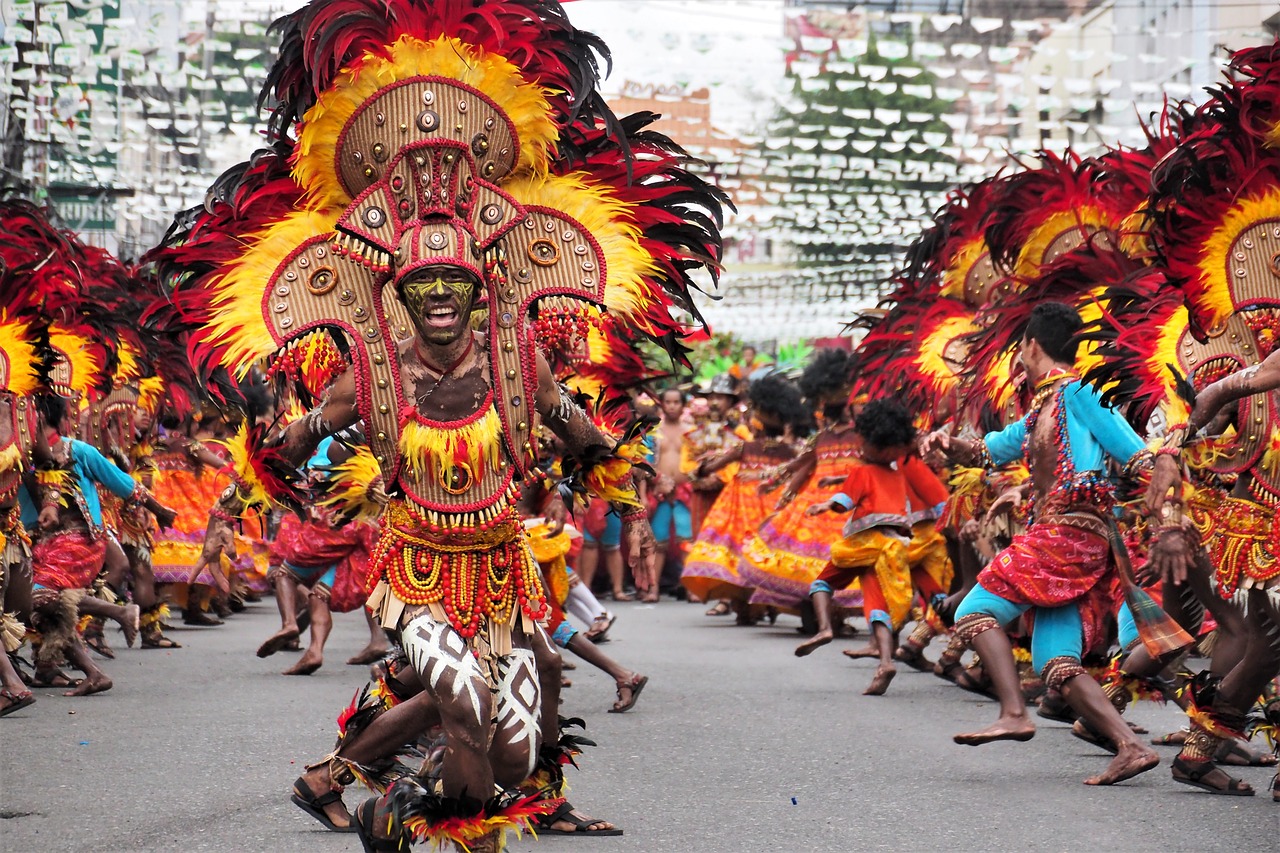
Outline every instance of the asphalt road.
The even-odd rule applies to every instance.
[[[565,713],[587,717],[590,736],[599,742],[571,776],[571,798],[583,811],[612,819],[627,830],[623,838],[514,840],[511,851],[631,853],[637,851],[1045,850],[1197,851],[1278,849],[1280,808],[1267,797],[1216,798],[1173,783],[1166,768],[1174,753],[1164,747],[1162,767],[1113,789],[1088,789],[1080,780],[1104,767],[1106,755],[1070,736],[1063,725],[1045,722],[1033,742],[969,748],[953,745],[949,736],[993,719],[995,706],[928,675],[903,670],[885,697],[861,697],[873,665],[844,659],[837,643],[802,661],[792,657],[795,621],[783,618],[776,627],[736,628],[725,618],[706,618],[700,606],[667,602],[657,605],[622,604],[608,653],[652,677],[636,709],[625,715],[606,714],[614,693],[608,677],[580,666],[565,700]],[[335,716],[361,682],[363,670],[340,663],[363,644],[364,626],[357,615],[338,616],[327,665],[311,678],[282,678],[294,654],[258,660],[252,652],[277,623],[270,598],[219,628],[174,631],[186,648],[174,651],[123,650],[104,666],[117,685],[105,695],[74,700],[43,689],[35,706],[0,720],[0,851],[359,851],[355,836],[329,834],[288,801],[289,786],[305,762],[321,756],[332,745]],[[1160,733],[1181,725],[1177,709],[1144,703],[1130,717]],[[1246,768],[1240,774],[1264,793],[1272,771]]]

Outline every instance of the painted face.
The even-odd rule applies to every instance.
[[[428,342],[446,344],[457,338],[468,326],[476,288],[476,280],[470,272],[461,268],[449,266],[438,266],[423,269],[401,285],[401,296],[420,335]]]

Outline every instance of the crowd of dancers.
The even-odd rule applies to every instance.
[[[901,663],[997,699],[997,721],[955,740],[966,745],[1034,737],[1028,702],[1116,756],[1088,785],[1115,784],[1160,763],[1121,715],[1136,695],[1158,694],[1187,710],[1172,778],[1214,794],[1254,794],[1220,765],[1276,762],[1255,740],[1280,722],[1274,680],[1280,671],[1280,267],[1279,46],[1243,51],[1201,107],[1171,104],[1148,131],[1149,145],[1089,158],[1044,152],[1035,164],[956,190],[912,248],[881,307],[854,321],[864,333],[853,350],[820,350],[797,378],[748,360],[700,390],[698,409],[640,353],[658,346],[679,363],[701,276],[719,272],[724,196],[642,115],[616,117],[596,88],[604,44],[574,27],[554,0],[316,0],[276,22],[282,48],[264,90],[269,146],[226,173],[138,265],[128,265],[52,226],[41,209],[17,199],[0,203],[0,313],[4,636],[0,717],[35,702],[25,680],[85,696],[113,686],[92,655],[111,657],[109,623],[146,648],[177,648],[164,631],[171,601],[189,624],[211,625],[253,596],[273,592],[282,623],[256,653],[301,652],[286,676],[320,669],[334,612],[362,612],[370,639],[350,662],[371,664],[371,680],[338,716],[338,744],[293,783],[292,802],[333,831],[356,832],[367,850],[404,850],[417,841],[499,850],[508,828],[607,836],[620,830],[574,809],[564,797],[564,770],[589,742],[560,712],[565,650],[611,675],[619,714],[634,707],[649,680],[600,648],[616,618],[591,592],[600,567],[615,600],[653,599],[675,585],[745,625],[791,612],[802,617],[801,658],[825,646],[860,615],[871,642],[844,653],[877,661],[866,695],[886,694]],[[1203,636],[1214,637],[1207,669],[1189,672],[1187,660]],[[342,793],[356,780],[376,794],[349,810]]]

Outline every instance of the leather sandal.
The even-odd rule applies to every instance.
[[[313,817],[332,832],[346,833],[355,832],[356,828],[353,822],[345,827],[336,825],[325,812],[324,807],[335,802],[341,802],[342,790],[331,790],[321,795],[317,796],[312,793],[304,777],[298,777],[293,786],[293,790],[290,798],[293,803]]]
[[[1210,760],[1196,762],[1188,761],[1180,757],[1175,758],[1171,768],[1173,774],[1172,778],[1176,782],[1194,787],[1215,795],[1230,796],[1254,796],[1255,790],[1242,780],[1228,775],[1228,783],[1226,788],[1219,788],[1203,782],[1202,778],[1219,767]]]
[[[15,692],[5,689],[0,691],[0,699],[8,703],[0,708],[0,717],[6,716],[21,709],[29,706],[35,703],[36,699],[30,691]]]
[[[385,839],[376,837],[374,829],[374,822],[377,805],[377,797],[369,797],[356,808],[353,818],[353,827],[361,842],[365,853],[409,853],[411,848],[407,839],[402,835],[396,838]]]

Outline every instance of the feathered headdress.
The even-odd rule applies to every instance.
[[[275,24],[282,33],[282,53],[269,75],[263,98],[273,102],[274,150],[225,180],[205,209],[186,212],[155,257],[166,280],[177,285],[176,305],[206,322],[192,346],[202,362],[216,361],[239,375],[289,341],[324,327],[343,339],[358,377],[374,389],[367,401],[370,444],[390,477],[398,470],[397,405],[393,346],[412,329],[391,285],[419,267],[443,264],[468,269],[483,283],[490,342],[498,354],[493,386],[506,438],[520,466],[530,465],[533,343],[526,331],[540,301],[574,299],[605,306],[614,318],[671,345],[678,335],[667,307],[688,307],[693,268],[717,272],[722,194],[685,171],[682,152],[662,136],[642,131],[647,118],[618,123],[596,90],[600,40],[574,28],[552,0],[394,0],[315,1]],[[245,246],[210,268],[197,256],[199,243],[228,251],[226,232]],[[269,202],[270,218],[245,205],[254,196]]]

